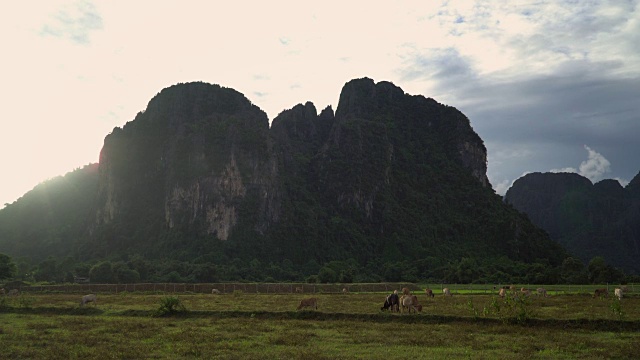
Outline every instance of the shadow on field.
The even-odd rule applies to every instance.
[[[381,323],[424,324],[470,323],[489,325],[505,325],[503,320],[491,318],[433,315],[420,315],[380,313],[376,314],[328,313],[313,311],[292,311],[280,312],[258,311],[184,311],[173,314],[163,315],[163,317],[186,318],[215,318],[219,319],[238,318],[251,318],[269,320],[299,320],[322,321],[338,321],[343,320]],[[564,329],[569,330],[578,329],[600,331],[640,331],[640,321],[575,319],[568,320],[560,319],[527,319],[524,323],[506,322],[512,326]],[[152,317],[157,316],[157,311],[151,310],[104,311],[98,308],[69,308],[40,307],[36,308],[6,308],[0,309],[0,313],[10,313],[39,315],[84,316],[112,316],[135,317]]]

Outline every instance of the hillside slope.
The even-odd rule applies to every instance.
[[[533,223],[546,230],[550,236],[586,263],[595,256],[601,256],[610,264],[631,273],[640,274],[640,264],[637,260],[640,255],[640,173],[624,189],[617,180],[603,180],[594,184],[586,178],[574,173],[531,173],[515,181],[512,187],[506,193],[505,200],[519,210],[527,214]]]
[[[300,269],[314,269],[337,260],[357,264],[360,272],[387,278],[432,278],[450,281],[499,280],[508,274],[521,277],[550,278],[567,254],[540,229],[494,194],[486,176],[486,149],[481,138],[473,130],[467,117],[456,109],[429,98],[409,95],[393,84],[364,78],[345,83],[335,112],[329,107],[318,113],[313,103],[300,104],[277,115],[270,127],[266,114],[235,90],[204,83],[179,84],[162,90],[135,119],[105,137],[90,211],[84,213],[87,222],[70,224],[79,236],[60,245],[82,259],[122,258],[135,253],[145,258],[223,264],[254,259],[262,264],[287,262]],[[0,212],[0,250],[17,255],[41,253],[40,240],[23,236],[21,226],[1,221],[19,202]],[[55,232],[60,223],[50,227],[49,232]]]

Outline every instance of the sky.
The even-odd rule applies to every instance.
[[[0,207],[13,202],[41,182],[97,161],[106,134],[132,120],[161,89],[178,83],[202,81],[236,89],[267,113],[270,119],[300,103],[312,101],[319,110],[331,105],[335,111],[342,86],[352,79],[365,77],[394,83],[409,94],[429,97],[463,111],[488,148],[488,177],[496,192],[503,195],[514,180],[529,172],[569,171],[578,173],[594,181],[617,178],[624,187],[640,170],[640,0],[474,1],[221,1],[117,0],[101,1],[25,0],[5,3],[0,14],[0,124]]]

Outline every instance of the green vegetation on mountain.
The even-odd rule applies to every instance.
[[[546,230],[550,236],[583,262],[587,263],[598,258],[629,273],[640,274],[640,264],[637,260],[640,256],[640,173],[627,186],[623,188],[617,180],[603,180],[594,184],[583,176],[572,173],[532,173],[524,176],[516,181],[506,194],[505,200],[519,210],[527,214],[533,223]]]
[[[329,107],[318,113],[313,103],[300,104],[279,114],[270,125],[266,114],[235,90],[203,83],[181,84],[162,90],[134,120],[106,136],[99,163],[66,175],[81,182],[73,187],[44,183],[45,193],[32,192],[0,212],[0,250],[14,256],[29,274],[45,274],[39,267],[60,267],[54,282],[74,275],[114,282],[149,281],[298,280],[333,282],[369,281],[508,282],[551,283],[561,281],[563,261],[569,256],[556,242],[493,192],[486,177],[486,149],[464,114],[432,99],[409,95],[390,83],[357,78],[344,85],[336,112]],[[54,191],[62,198],[46,202]]]

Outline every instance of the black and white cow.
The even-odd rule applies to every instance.
[[[389,309],[393,312],[399,312],[399,297],[397,293],[392,293],[386,297],[385,301],[381,310],[385,310]]]

